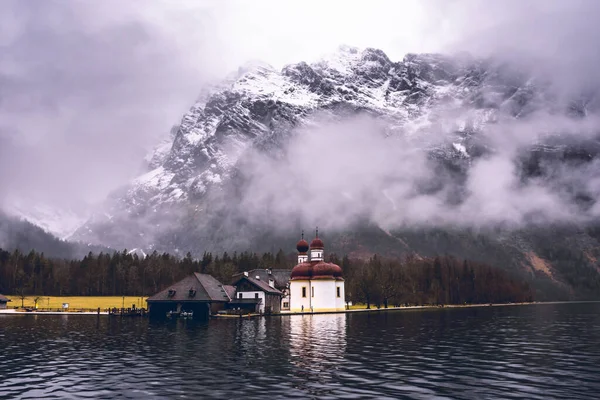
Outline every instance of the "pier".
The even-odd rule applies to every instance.
[[[134,307],[132,308],[112,308],[108,310],[108,315],[115,317],[144,317],[148,314],[146,308],[138,308]]]

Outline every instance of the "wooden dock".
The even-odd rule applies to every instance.
[[[113,308],[108,310],[108,315],[116,317],[144,317],[148,315],[147,309],[141,308]]]

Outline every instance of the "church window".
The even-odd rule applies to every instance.
[[[283,308],[289,308],[289,302],[283,302]]]
[[[240,292],[239,294],[239,298],[242,299],[243,297],[243,293]]]
[[[314,288],[315,287],[311,287],[311,296],[314,297],[314,292],[315,294]]]
[[[337,296],[338,298],[341,297],[341,288],[339,287],[335,288],[337,289]]]
[[[306,287],[302,287],[302,297],[304,298],[308,297],[305,295],[307,294],[306,291]]]
[[[259,294],[257,293],[255,293],[255,299],[258,299],[259,298]]]

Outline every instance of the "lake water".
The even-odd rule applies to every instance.
[[[388,312],[216,320],[204,323],[180,321],[158,323],[144,319],[126,319],[90,316],[0,316],[0,398],[44,399],[101,398],[163,399],[168,398],[220,399],[241,398],[281,399],[286,398],[352,399],[357,398],[471,399],[512,398],[543,399],[581,399],[600,398],[600,303],[571,303],[561,304]]]

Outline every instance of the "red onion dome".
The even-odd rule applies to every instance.
[[[313,279],[319,279],[338,278],[342,277],[342,268],[335,264],[323,262],[321,261],[314,265],[313,266]]]
[[[291,280],[295,280],[310,279],[312,278],[312,265],[310,262],[306,262],[297,265],[292,269],[291,276]]]
[[[317,262],[307,262],[296,265],[291,272],[291,280],[301,280],[324,279],[330,279],[343,280],[342,275],[342,269],[338,265],[321,261]]]
[[[299,253],[306,253],[309,249],[309,245],[307,241],[303,239],[301,239],[297,244],[296,248]]]
[[[324,249],[324,244],[322,240],[321,239],[317,237],[311,241],[310,246],[311,249]]]

